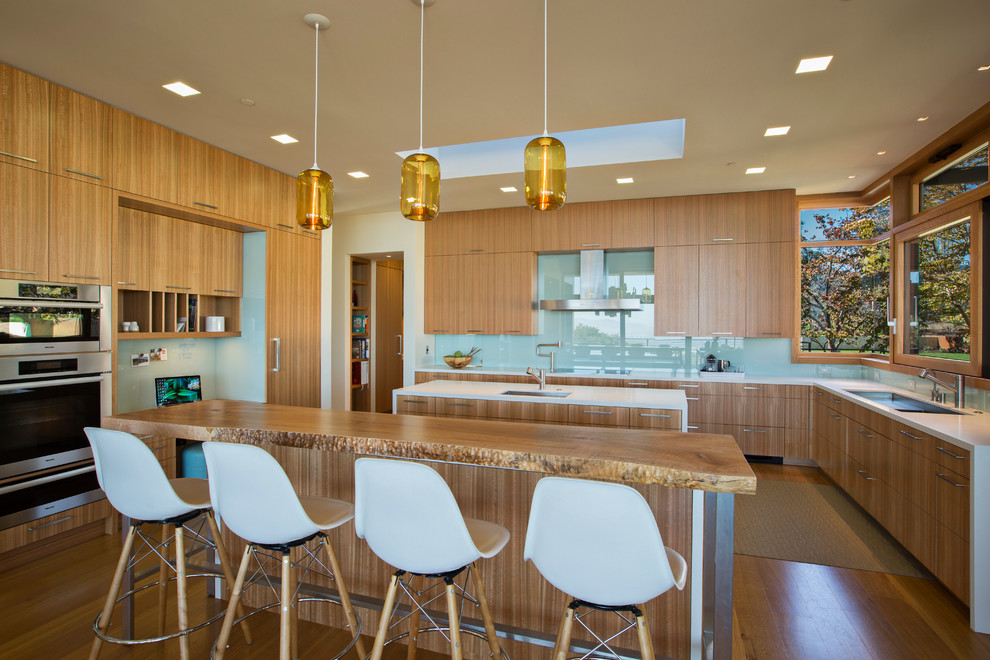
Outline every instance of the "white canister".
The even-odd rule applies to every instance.
[[[225,317],[219,316],[206,316],[206,332],[225,332]]]

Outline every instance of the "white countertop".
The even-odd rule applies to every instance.
[[[556,404],[605,405],[621,407],[638,407],[677,410],[687,414],[687,401],[683,390],[672,390],[608,387],[562,386],[548,385],[546,391],[571,392],[568,397],[503,395],[503,391],[539,391],[539,384],[439,380],[394,390],[393,395],[417,395],[450,398],[468,398],[486,400],[535,402]]]
[[[701,373],[697,370],[669,369],[633,369],[626,373],[597,373],[589,371],[569,372],[546,372],[547,378],[583,378],[627,380],[691,381],[720,382],[742,382],[766,384],[783,384],[810,385],[816,383],[818,379],[807,377],[752,376],[744,373]],[[471,365],[456,369],[440,365],[428,367],[417,367],[415,371],[426,373],[458,373],[494,376],[528,376],[523,368],[493,368]]]

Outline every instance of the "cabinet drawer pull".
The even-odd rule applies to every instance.
[[[98,276],[93,276],[74,274],[62,274],[62,277],[68,278],[79,279],[94,280],[98,280],[101,278]]]
[[[863,429],[858,429],[858,433],[859,433],[869,438],[875,437],[872,434],[868,433]]]
[[[135,282],[131,282],[119,281],[118,280],[117,285],[126,286],[135,286],[138,284]]]
[[[235,293],[237,292],[233,290],[219,289],[214,289],[215,292],[224,293]]]
[[[666,333],[664,334],[671,335],[684,335],[688,334],[684,331],[666,331]]]
[[[218,206],[202,202],[196,201],[194,201],[193,204],[199,206],[212,209],[216,209],[219,207]]]
[[[474,407],[474,404],[470,403],[451,402],[446,404],[449,407]]]
[[[842,400],[834,397],[829,396],[830,401],[837,403],[841,403]]]
[[[711,333],[713,336],[718,335],[734,336],[734,333],[730,331],[727,332],[723,331],[721,332],[713,332]]]
[[[780,332],[760,332],[760,335],[773,336],[779,336],[783,334]]]
[[[65,516],[65,517],[34,527],[28,527],[27,530],[30,531],[36,531],[71,520],[72,516]]]
[[[653,418],[670,418],[671,416],[672,415],[666,414],[654,414],[640,413],[641,418],[642,417]]]
[[[765,387],[749,386],[744,386],[743,389],[746,390],[762,390],[766,389]]]
[[[103,177],[98,175],[89,173],[82,171],[70,168],[64,168],[64,171],[80,175],[99,180],[103,180]]]
[[[583,412],[584,414],[603,415],[611,415],[614,413],[611,411],[602,411],[584,410]]]
[[[965,456],[957,455],[946,449],[940,446],[935,445],[936,450],[940,451],[946,454],[955,459],[962,460],[966,458]]]
[[[38,163],[37,159],[36,159],[21,155],[3,151],[0,151],[0,155],[2,155],[22,160],[34,163]]]
[[[481,248],[476,248],[472,249],[468,249],[467,252],[471,253],[478,252],[484,252],[485,250]]]
[[[426,404],[427,402],[426,400],[416,399],[407,399],[402,403],[409,404],[415,404],[419,405],[422,404]]]
[[[275,354],[275,363],[272,369],[273,372],[280,372],[280,357],[281,349],[280,351],[281,342],[280,338],[272,338],[274,346]]]
[[[700,385],[694,384],[678,384],[677,386],[681,388],[700,388]]]
[[[700,398],[698,397],[686,397],[686,400],[689,401],[700,401]]]
[[[712,238],[711,240],[714,242],[729,242],[734,241],[734,238]]]
[[[916,440],[921,440],[922,438],[918,436],[915,436],[903,430],[900,430],[900,433],[906,436]]]
[[[875,479],[875,477],[873,477],[867,476],[866,472],[862,470],[860,470],[856,471],[868,481],[876,480]]]
[[[700,427],[696,426],[694,426],[688,425],[687,428],[689,431],[692,430],[696,430]]]
[[[482,334],[484,330],[478,329],[470,329],[465,332],[468,334]]]
[[[768,431],[761,429],[751,429],[745,428],[744,427],[743,432],[748,433],[765,433]]]
[[[964,484],[956,483],[950,479],[943,473],[936,473],[937,476],[955,487],[961,488],[965,488],[967,486]]]
[[[587,243],[585,244],[581,244],[581,247],[599,247],[601,243]]]
[[[192,287],[185,286],[167,285],[166,284],[166,288],[182,290],[191,290]]]
[[[282,223],[276,223],[276,226],[281,227],[283,227],[289,229],[295,229],[295,226]]]
[[[17,274],[32,274],[30,275],[36,274],[36,271],[31,271],[12,269],[0,269],[0,272],[10,273]]]
[[[649,383],[644,381],[630,381],[627,385],[634,386],[648,386]]]
[[[152,435],[144,435],[142,436],[138,436],[139,439],[142,440],[150,439],[156,436]]]

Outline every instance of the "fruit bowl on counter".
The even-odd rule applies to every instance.
[[[481,350],[473,346],[470,351],[465,354],[458,351],[451,355],[442,356],[444,361],[450,368],[462,368],[470,364],[474,355]]]

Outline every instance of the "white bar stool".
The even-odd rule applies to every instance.
[[[370,660],[380,660],[389,630],[399,625],[404,617],[389,627],[389,622],[398,607],[397,593],[400,587],[411,602],[410,608],[407,659],[415,657],[418,633],[448,630],[452,660],[462,660],[461,633],[482,637],[472,631],[460,631],[460,612],[456,596],[473,601],[480,609],[491,656],[497,659],[509,657],[500,648],[480,573],[473,565],[479,558],[496,556],[509,540],[509,531],[497,524],[463,517],[452,493],[440,475],[428,466],[413,462],[361,457],[355,463],[355,530],[379,558],[398,569],[390,580]],[[431,590],[422,586],[423,577],[443,579],[449,626],[442,628],[425,608],[442,596],[438,595],[420,603],[416,598]],[[463,586],[455,584],[453,579],[467,568]],[[469,578],[473,578],[475,593],[472,597],[466,589]],[[420,616],[426,617],[433,626],[419,628]],[[404,633],[389,639],[388,643],[404,637]],[[413,575],[407,581],[402,577],[407,573]],[[418,580],[418,589],[411,583]]]
[[[168,479],[151,449],[131,433],[92,427],[84,429],[93,451],[98,482],[113,507],[131,522],[104,607],[94,624],[95,639],[90,654],[91,660],[98,658],[104,641],[128,645],[156,642],[179,637],[180,658],[189,658],[188,634],[218,620],[222,613],[194,627],[189,627],[186,588],[186,577],[217,576],[213,573],[187,575],[187,556],[211,547],[215,547],[226,584],[233,585],[233,575],[211,507],[209,485],[206,479]],[[107,635],[114,605],[155,584],[159,589],[158,637],[128,640]],[[133,569],[138,562],[155,555],[159,558],[159,580],[130,591],[118,598],[125,572]],[[169,570],[175,571],[177,588],[178,632],[164,634]],[[161,526],[161,539],[145,531],[145,525]],[[174,538],[175,563],[170,563],[168,547]],[[211,541],[202,534],[202,521],[209,525]],[[242,626],[247,643],[251,642],[249,628]],[[195,529],[189,525],[197,518],[201,525]],[[137,537],[143,542],[137,549],[133,546]],[[187,533],[192,541],[192,547],[186,548]],[[165,534],[169,527],[172,535]]]
[[[565,608],[552,656],[554,660],[565,660],[569,651],[573,623],[575,619],[598,640],[598,645],[582,657],[586,658],[603,648],[618,658],[608,643],[634,626],[637,630],[643,660],[653,660],[654,654],[647,624],[641,610],[641,605],[674,587],[684,589],[687,573],[687,564],[679,553],[664,546],[653,514],[643,496],[633,488],[620,484],[551,477],[540,479],[535,489],[527,532],[524,554],[550,583],[574,599]],[[593,610],[613,611],[627,623],[626,627],[603,641],[581,619]],[[592,608],[583,614],[576,613],[579,607]],[[630,611],[634,620],[622,615],[622,611]]]
[[[270,586],[264,569],[265,559],[280,555],[281,569],[280,593],[275,591],[276,603],[255,609],[250,614],[279,605],[280,611],[280,660],[298,657],[298,602],[315,600],[337,602],[327,598],[299,597],[299,587],[310,573],[325,575],[335,582],[340,603],[352,634],[351,642],[334,657],[339,658],[355,646],[360,657],[365,655],[360,631],[333,547],[325,533],[351,520],[354,516],[354,508],[350,503],[330,498],[298,496],[281,466],[269,453],[258,447],[243,444],[207,442],[203,446],[210,482],[210,489],[214,506],[222,521],[235,534],[247,541],[232,592],[231,602],[213,653],[218,660],[223,658],[234,620],[234,606],[239,603],[245,584],[264,579]],[[293,547],[301,547],[304,554],[302,561],[293,564],[289,554]],[[247,574],[252,555],[259,566],[248,581]],[[317,548],[311,551],[305,544],[314,538],[320,539]],[[328,566],[319,557],[319,545],[324,549]],[[302,568],[302,576],[294,576],[296,568]]]

